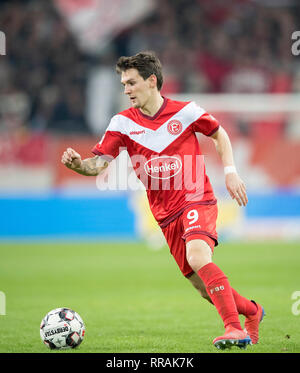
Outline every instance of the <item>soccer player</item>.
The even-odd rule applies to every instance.
[[[110,161],[118,156],[120,151],[125,148],[131,158],[133,166],[138,177],[144,184],[152,213],[162,230],[172,254],[182,273],[200,293],[203,297],[214,305],[223,321],[225,330],[224,334],[214,339],[213,344],[218,348],[225,349],[234,345],[244,349],[250,343],[254,344],[258,342],[259,325],[265,313],[261,305],[242,296],[232,288],[226,275],[212,260],[213,249],[218,243],[216,230],[217,204],[211,184],[205,172],[205,167],[196,133],[200,133],[211,138],[215,144],[218,153],[224,166],[225,182],[229,194],[241,206],[245,206],[248,201],[245,186],[236,171],[230,139],[225,131],[214,117],[193,102],[178,102],[162,96],[160,92],[163,84],[162,67],[160,61],[153,52],[141,52],[134,56],[119,58],[116,67],[124,87],[124,92],[130,99],[131,107],[114,116],[100,142],[96,144],[92,150],[95,156],[82,160],[80,155],[72,148],[66,149],[62,156],[62,163],[73,171],[86,176],[97,176],[106,169]],[[245,329],[240,326],[239,313],[245,316]]]

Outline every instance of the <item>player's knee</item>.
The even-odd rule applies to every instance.
[[[195,250],[190,250],[187,254],[187,260],[190,266],[193,270],[193,271],[197,273],[202,267],[211,262],[211,258],[209,255],[203,254],[204,253],[200,250],[201,251]]]
[[[193,271],[197,273],[201,267],[202,267],[206,264],[202,257],[200,255],[196,255],[196,253],[189,253],[187,256],[187,260],[190,266],[193,270]]]
[[[197,273],[202,267],[211,262],[211,259],[206,256],[196,255],[197,254],[192,254],[187,256],[187,260],[191,268]]]
[[[187,248],[186,253],[186,258],[190,266],[193,270],[196,274],[199,270],[201,268],[205,265],[211,262],[211,250],[209,246],[204,242],[201,240],[195,240],[187,243],[186,248]]]

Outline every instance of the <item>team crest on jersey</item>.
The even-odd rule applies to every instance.
[[[182,123],[178,120],[172,120],[168,123],[167,128],[168,132],[173,135],[177,135],[181,133],[182,131]]]

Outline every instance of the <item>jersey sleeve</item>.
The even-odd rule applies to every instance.
[[[201,117],[194,122],[193,125],[194,132],[199,132],[207,136],[211,136],[212,135],[218,130],[220,126],[218,121],[210,114],[206,113],[204,113]]]
[[[112,118],[111,122],[103,136],[99,142],[93,147],[92,152],[96,155],[103,156],[109,161],[117,157],[122,150],[126,147],[124,139],[123,134],[117,130],[116,125],[116,119]]]

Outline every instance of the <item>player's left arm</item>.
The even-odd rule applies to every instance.
[[[227,133],[223,127],[219,126],[219,128],[214,134],[210,136],[214,142],[218,153],[222,161],[225,171],[230,171],[225,173],[225,181],[226,187],[229,193],[233,199],[235,199],[240,206],[246,206],[248,201],[245,184],[241,179],[236,171],[233,154],[231,142]],[[231,168],[225,168],[229,166]]]

